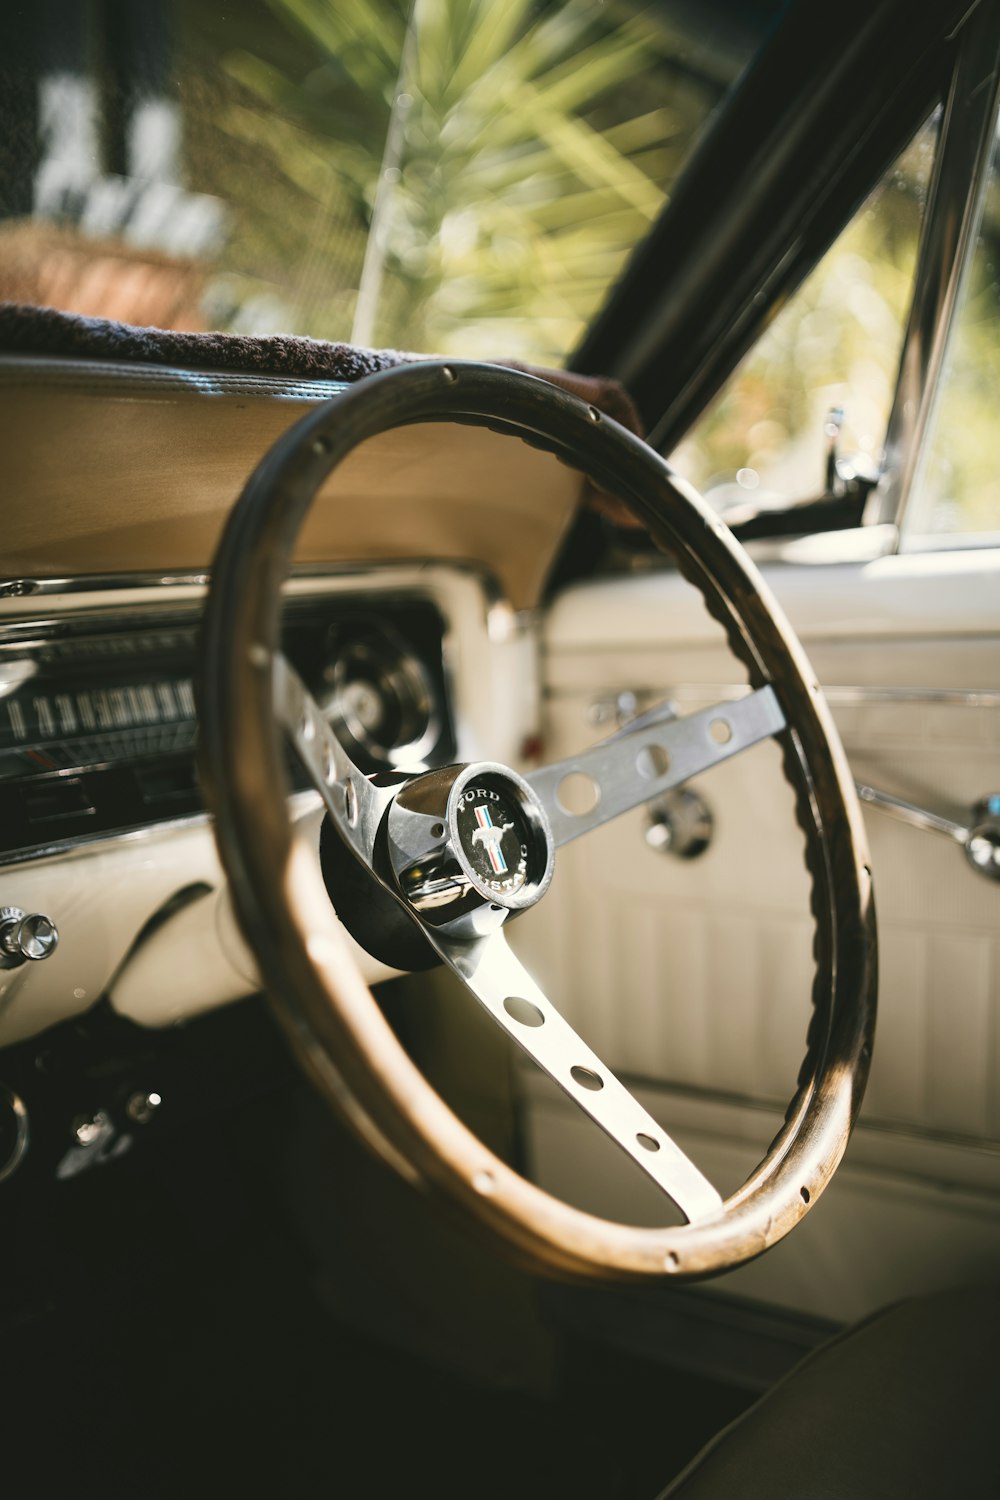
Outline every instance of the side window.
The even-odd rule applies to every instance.
[[[996,439],[997,414],[1000,409],[1000,145],[995,140],[986,187],[978,239],[967,270],[945,360],[923,462],[919,468],[903,526],[903,547],[940,546],[949,535],[954,545],[971,544],[980,539],[996,544],[1000,533],[1000,468]]]
[[[670,458],[722,515],[746,504],[783,509],[792,502],[818,497],[824,489],[825,432],[832,410],[843,414],[838,448],[846,456],[877,470],[893,394],[912,287],[918,239],[937,137],[936,115],[920,131],[807,280],[785,304],[704,417]]]

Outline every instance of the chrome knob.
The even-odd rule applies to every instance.
[[[964,847],[966,857],[970,864],[978,873],[991,880],[1000,882],[1000,795],[993,793],[979,800],[974,806]]]
[[[28,961],[41,961],[51,956],[58,944],[59,939],[58,930],[50,918],[40,913],[29,914],[16,907],[1,907],[0,912],[0,968],[14,968]]]
[[[644,835],[645,841],[652,850],[687,860],[695,858],[707,849],[712,839],[714,822],[711,810],[698,793],[687,787],[669,791],[649,804]]]
[[[157,1092],[153,1091],[139,1090],[131,1095],[126,1104],[126,1113],[131,1120],[140,1125],[145,1125],[150,1123],[161,1106],[163,1097]]]

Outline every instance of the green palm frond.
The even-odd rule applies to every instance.
[[[332,219],[353,215],[360,233],[376,220],[377,244],[369,246],[366,275],[378,277],[376,341],[449,352],[503,353],[511,346],[538,359],[561,358],[601,300],[609,280],[658,213],[692,123],[653,85],[671,40],[657,14],[619,1],[574,0],[542,5],[534,0],[266,0],[274,15],[308,52],[313,66],[296,71],[249,48],[230,51],[225,66],[241,98],[219,118],[222,130],[269,151],[286,178],[311,204],[328,203]],[[329,304],[341,321],[359,286],[361,265],[323,261],[321,228],[314,228],[310,250],[310,317],[315,319],[321,268],[329,267]],[[393,127],[398,152],[388,164],[384,153],[399,93],[406,111]],[[327,325],[321,331],[343,337],[349,329]]]

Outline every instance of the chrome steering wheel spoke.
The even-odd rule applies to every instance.
[[[476,931],[477,922],[437,926],[374,869],[374,842],[381,821],[402,788],[400,783],[380,788],[361,773],[342,746],[295,668],[281,652],[272,659],[275,713],[343,839],[410,914],[441,957],[506,1033],[587,1113],[676,1205],[689,1223],[718,1211],[722,1197],[689,1158],[555,1009],[509,947],[500,926],[510,912],[495,903],[483,909],[490,931]],[[641,729],[628,738],[626,758],[632,761],[644,742]],[[441,772],[410,779],[409,788],[433,787]],[[447,815],[442,806],[442,822],[420,817],[417,827],[428,821],[444,835]],[[454,882],[459,900],[465,888]],[[661,735],[658,722],[648,732]],[[557,766],[557,782],[566,771]]]
[[[367,865],[371,868],[376,834],[385,812],[398,789],[396,785],[379,787],[360,771],[344,749],[298,672],[282,652],[274,656],[272,664],[275,713],[314,787],[319,793],[342,838]]]
[[[549,1077],[615,1141],[678,1207],[688,1222],[708,1217],[722,1206],[721,1196],[669,1134],[655,1121],[611,1070],[599,1059],[549,1001],[510,948],[502,930],[472,942],[453,942],[439,934],[431,935],[432,944],[491,1016]]]
[[[545,809],[557,847],[685,782],[786,728],[786,719],[772,687],[767,685],[742,698],[677,718],[669,705],[655,708],[591,748],[532,772],[525,778]],[[566,802],[568,778],[583,778],[581,785],[585,810],[572,812]]]

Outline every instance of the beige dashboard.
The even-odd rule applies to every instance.
[[[36,685],[16,699],[29,642],[99,632],[103,620],[124,618],[137,634],[165,615],[196,621],[216,543],[231,506],[258,459],[293,421],[344,388],[330,383],[31,358],[0,358],[0,451],[3,455],[4,551],[0,574],[0,720],[24,702],[29,727],[6,754],[21,754],[23,774],[40,722],[76,692],[75,705],[130,714],[143,685],[105,702],[82,667],[63,667],[62,696]],[[454,727],[450,752],[464,759],[498,756],[515,764],[537,715],[536,659],[530,611],[579,498],[581,477],[546,454],[481,428],[438,424],[404,429],[363,445],[326,485],[310,518],[288,596],[343,612],[364,598],[369,612],[390,614],[402,599],[422,599],[441,617],[441,665]],[[48,960],[0,973],[0,1047],[86,1011],[102,996],[128,1018],[153,1027],[173,1023],[259,988],[254,966],[233,921],[207,815],[186,815],[152,818],[98,837],[82,818],[82,836],[44,841],[51,824],[39,825],[36,845],[0,858],[0,904],[49,915],[60,931],[59,947]],[[303,792],[293,803],[301,832],[316,844],[321,818],[318,794]],[[370,983],[390,972],[358,948],[356,955]],[[79,768],[65,751],[62,787]]]
[[[207,569],[229,510],[260,457],[298,417],[345,388],[338,383],[10,356],[0,359],[0,451],[3,455],[4,527],[3,574],[9,578],[53,578],[89,573],[170,572]],[[548,566],[581,496],[581,477],[549,455],[481,428],[434,423],[390,432],[358,448],[321,491],[303,534],[299,556],[303,564],[425,559],[473,562],[487,568],[517,610],[536,604]]]

